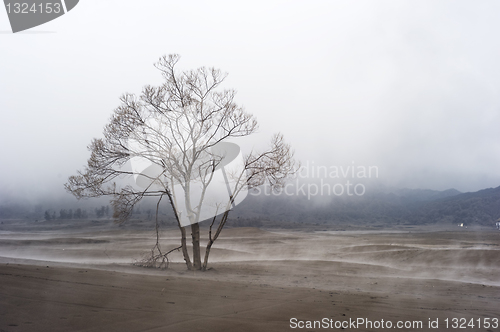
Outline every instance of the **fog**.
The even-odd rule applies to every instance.
[[[499,269],[497,236],[492,232],[486,232],[482,229],[439,233],[440,227],[421,229],[409,227],[384,230],[304,232],[276,230],[270,231],[248,228],[228,228],[211,253],[209,265],[222,272],[224,267],[229,268],[227,272],[208,277],[229,281],[239,269],[244,269],[247,277],[258,275],[259,282],[297,287],[297,275],[301,275],[299,285],[315,287],[319,289],[331,289],[333,277],[338,282],[347,277],[355,278],[378,279],[377,286],[368,286],[379,291],[391,292],[391,278],[403,278],[403,292],[411,294],[418,291],[418,280],[438,280],[494,286],[500,286],[497,276]],[[43,232],[32,233],[27,222],[22,229],[20,224],[12,226],[16,233],[0,232],[1,261],[29,260],[31,264],[42,265],[65,264],[71,266],[108,269],[140,264],[142,258],[148,255],[153,242],[153,231],[130,227],[118,229],[105,224],[74,227],[70,231],[59,226],[52,228],[47,225],[41,225]],[[178,231],[175,227],[161,230],[163,249],[178,247]],[[170,273],[181,273],[186,269],[181,252],[175,251],[169,255]],[[136,270],[132,273],[156,273],[148,269]],[[285,271],[288,277],[275,278]],[[230,264],[237,264],[238,269],[230,268]],[[360,284],[348,286],[357,290]]]
[[[190,2],[85,0],[63,17],[25,32],[11,34],[7,14],[0,9],[0,110],[2,120],[0,124],[0,197],[4,200],[16,197],[38,200],[65,196],[63,185],[68,177],[84,166],[89,155],[86,147],[94,136],[98,138],[123,92],[139,93],[144,84],[161,84],[161,76],[152,64],[163,54],[181,53],[180,70],[212,65],[229,73],[224,86],[239,91],[236,100],[259,119],[260,131],[240,145],[245,149],[262,147],[274,132],[282,132],[294,148],[298,160],[327,166],[378,166],[380,182],[392,186],[441,190],[455,188],[464,192],[499,186],[500,144],[500,72],[498,35],[500,4],[496,2],[434,1],[405,2],[337,1],[255,1],[244,4],[230,1]]]

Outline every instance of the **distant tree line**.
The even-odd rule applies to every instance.
[[[67,209],[62,209],[59,211],[59,215],[57,217],[55,211],[46,210],[44,214],[44,219],[47,221],[59,219],[86,219],[88,218],[88,214],[86,210],[81,210],[83,209],[79,208],[73,211],[73,209],[65,210]]]
[[[101,206],[101,208],[97,208],[95,209],[95,213],[97,218],[103,218],[104,216],[109,217],[109,206]]]
[[[57,215],[55,211],[50,210],[46,210],[44,214],[44,219],[47,221],[59,219],[61,220],[76,219],[89,219],[89,213],[84,209],[78,208],[74,210],[72,209],[61,209]],[[96,217],[99,218],[109,217],[110,213],[110,209],[109,206],[102,206],[99,208],[95,208],[94,212]]]

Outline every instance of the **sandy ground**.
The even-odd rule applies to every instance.
[[[399,229],[320,232],[265,230],[247,228],[225,229],[211,255],[210,271],[192,272],[185,270],[180,253],[173,252],[169,270],[141,268],[132,264],[134,259],[139,259],[153,244],[153,233],[147,230],[102,228],[58,229],[40,228],[39,232],[32,229],[3,227],[0,231],[0,331],[240,331],[343,330],[369,331],[500,331],[500,326],[495,327],[495,319],[500,319],[500,232],[487,229]],[[176,246],[178,230],[164,231],[162,244],[165,249]],[[323,327],[307,327],[308,322],[321,321]],[[438,324],[438,328],[429,328],[429,319]]]

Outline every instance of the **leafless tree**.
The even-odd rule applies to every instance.
[[[94,139],[88,147],[91,153],[86,168],[68,179],[66,189],[78,198],[112,195],[113,218],[120,223],[130,218],[134,206],[144,197],[154,197],[158,198],[156,224],[157,240],[147,264],[154,266],[168,264],[168,252],[163,254],[159,242],[158,209],[162,198],[167,195],[181,233],[181,248],[188,270],[206,270],[210,250],[226,223],[231,208],[240,193],[268,182],[274,188],[280,187],[288,176],[295,171],[292,151],[280,134],[274,136],[269,149],[261,153],[252,152],[242,158],[241,168],[226,169],[227,150],[221,147],[231,147],[230,139],[251,135],[257,130],[257,120],[234,102],[235,90],[221,90],[220,86],[226,76],[220,70],[204,67],[194,70],[177,72],[175,67],[180,58],[177,54],[161,57],[155,65],[161,72],[165,81],[161,86],[145,86],[139,97],[128,93],[121,97],[121,104],[114,112],[104,131],[104,138]],[[211,209],[206,207],[207,195],[211,195],[208,189],[218,170],[222,171],[227,184],[228,194],[225,200],[212,204]],[[199,222],[205,219],[208,210],[212,217],[203,265],[201,260]],[[192,263],[187,247],[186,226],[191,226],[192,252]],[[133,178],[134,184],[123,185],[123,177]],[[218,219],[216,231],[211,232]]]

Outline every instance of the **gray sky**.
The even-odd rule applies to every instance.
[[[53,21],[22,33],[11,34],[6,11],[0,8],[0,157],[0,193],[16,195],[32,192],[58,196],[68,176],[84,166],[89,155],[86,146],[94,136],[98,138],[123,92],[139,93],[144,84],[159,84],[162,78],[152,64],[163,54],[178,53],[182,56],[179,68],[189,69],[201,66],[215,66],[229,73],[225,87],[238,89],[237,101],[258,118],[261,128],[252,141],[258,146],[279,130],[294,147],[298,159],[318,165],[376,165],[380,169],[379,180],[385,184],[405,187],[472,191],[500,185],[500,20],[500,2],[494,1],[230,1],[112,1],[82,0],[71,12]]]

